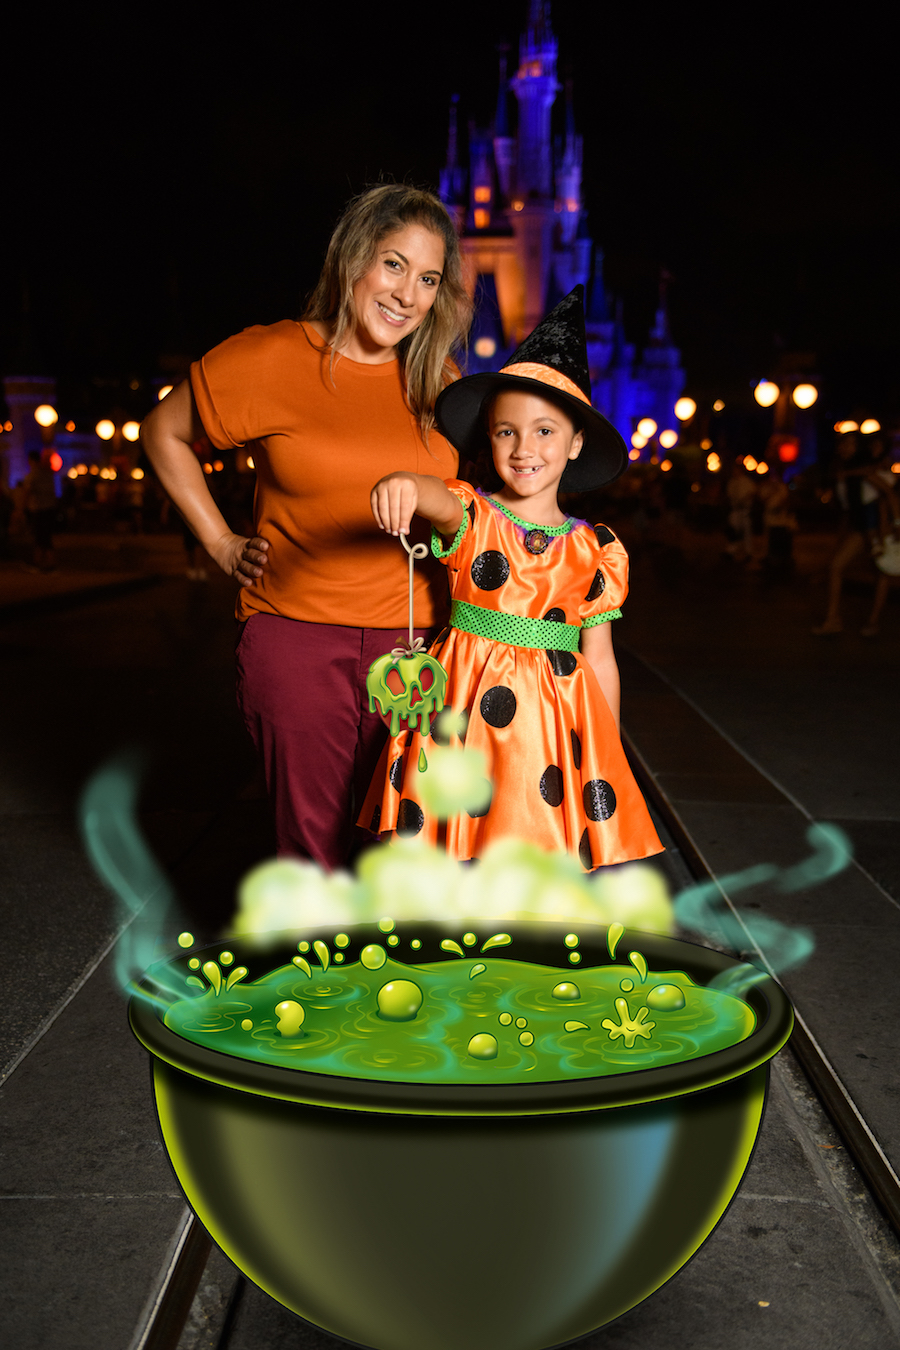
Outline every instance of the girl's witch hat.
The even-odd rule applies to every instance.
[[[588,367],[583,302],[584,288],[579,284],[542,320],[499,372],[483,373],[462,378],[445,388],[437,399],[435,412],[438,428],[459,451],[475,461],[490,446],[484,411],[487,400],[504,388],[520,389],[547,398],[561,406],[584,436],[584,444],[578,458],[569,462],[560,482],[561,492],[586,492],[600,487],[616,479],[628,465],[627,445],[615,427],[591,405],[591,389]]]

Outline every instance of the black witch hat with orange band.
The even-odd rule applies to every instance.
[[[626,443],[612,424],[592,406],[583,307],[584,288],[579,284],[542,320],[499,372],[488,372],[465,377],[446,387],[437,398],[435,413],[438,429],[460,452],[475,461],[490,445],[483,409],[487,400],[503,389],[517,389],[545,397],[562,407],[585,436],[579,457],[569,462],[559,484],[562,492],[585,492],[599,488],[617,478],[629,464]]]

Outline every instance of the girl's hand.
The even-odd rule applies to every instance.
[[[370,499],[373,515],[380,528],[396,536],[409,534],[410,523],[419,503],[420,489],[417,475],[406,472],[395,472],[379,480],[372,490]]]
[[[263,570],[268,561],[267,554],[269,547],[268,541],[261,537],[248,538],[233,533],[229,533],[222,536],[209,551],[211,556],[224,573],[238,581],[241,586],[250,588],[263,574]]]

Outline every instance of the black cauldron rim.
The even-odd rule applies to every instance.
[[[742,1041],[706,1055],[666,1065],[577,1079],[509,1083],[443,1084],[346,1077],[252,1061],[187,1040],[163,1024],[163,1011],[149,999],[135,994],[129,1002],[129,1022],[136,1037],[156,1058],[194,1077],[238,1091],[325,1108],[400,1115],[507,1117],[591,1111],[648,1103],[702,1091],[744,1075],[770,1060],[788,1040],[794,1023],[791,1005],[781,986],[768,975],[743,995],[758,1019],[754,1031]],[[564,935],[577,927],[584,966],[609,964],[605,925],[481,922],[468,925],[480,942],[501,929],[512,936],[515,951],[503,948],[502,955],[514,958],[527,946],[526,960],[563,969],[574,978],[578,970],[561,962]],[[680,969],[700,985],[741,962],[713,949],[679,939],[627,928],[619,940],[616,954],[638,949],[648,961],[648,971]],[[186,968],[189,957],[213,957],[226,948],[250,969],[250,980],[290,961],[298,947],[279,945],[263,952],[242,950],[241,941],[223,941],[158,964]],[[422,949],[402,954],[406,965],[453,958],[440,950],[440,940],[456,931],[444,923],[398,922],[393,930],[399,937],[420,938]],[[352,959],[367,942],[384,942],[387,935],[374,924],[343,927],[352,941],[344,953]],[[302,931],[308,941],[332,935],[342,925]],[[141,983],[149,992],[153,989],[152,969]]]

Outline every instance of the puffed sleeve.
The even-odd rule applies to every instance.
[[[613,532],[599,523],[593,530],[596,542],[594,561],[596,566],[582,605],[581,616],[582,627],[587,628],[621,617],[621,606],[628,593],[629,564],[627,552]]]
[[[433,527],[431,546],[434,557],[455,569],[465,566],[468,555],[472,552],[472,543],[476,518],[479,508],[476,492],[471,485],[460,480],[445,480],[445,486],[461,501],[463,508],[463,517],[454,539],[445,547],[441,536]]]
[[[212,444],[221,450],[245,446],[248,442],[269,434],[276,428],[266,424],[266,412],[279,404],[279,400],[269,395],[277,391],[283,376],[281,343],[270,328],[258,324],[224,341],[191,366],[190,374],[192,390],[203,426]]]

